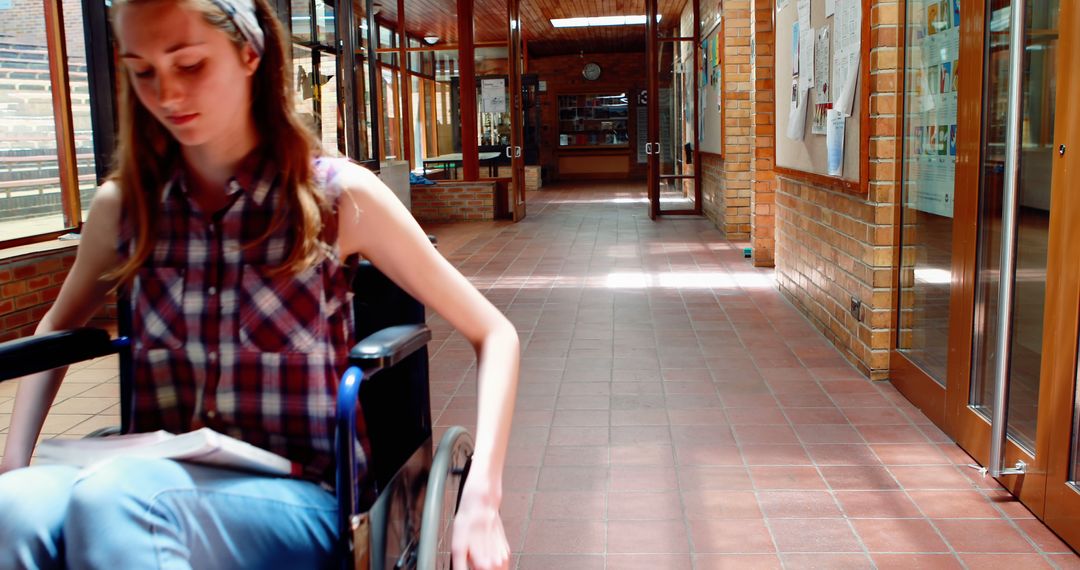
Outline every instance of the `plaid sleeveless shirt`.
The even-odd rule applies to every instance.
[[[285,223],[256,245],[250,245],[267,231],[276,210],[288,207],[272,164],[253,153],[228,185],[229,205],[217,213],[203,213],[187,195],[183,174],[178,172],[163,191],[154,250],[134,278],[130,296],[133,312],[134,407],[133,431],[142,432],[162,429],[179,434],[205,426],[291,459],[296,476],[333,485],[336,392],[353,340],[351,268],[339,262],[336,215],[341,189],[332,182],[347,159],[317,158],[314,162],[316,186],[334,206],[332,219],[324,220],[329,252],[321,262],[295,275],[270,271],[284,260],[295,229]],[[128,255],[132,245],[130,222],[125,218],[120,240],[120,255]],[[362,418],[357,418],[361,447],[367,448]],[[359,448],[357,454],[363,470],[365,453]]]

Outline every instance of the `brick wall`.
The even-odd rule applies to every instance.
[[[897,113],[897,102],[902,79],[898,58],[898,2],[873,0],[870,14],[864,14],[863,23],[871,27],[870,57],[862,61],[871,71],[869,121],[864,122],[864,138],[868,140],[869,164],[868,195],[858,195],[781,177],[776,200],[776,275],[780,289],[807,315],[858,368],[875,380],[888,377],[893,298],[894,214],[899,188],[898,150],[901,117]],[[863,310],[857,318],[849,312],[851,296],[862,300]]]
[[[702,206],[704,214],[718,227],[722,227],[726,206],[726,202],[723,189],[724,161],[720,156],[712,154],[702,154],[700,158],[702,171],[701,181],[702,185]]]
[[[537,74],[540,81],[546,82],[546,91],[539,93],[541,121],[540,162],[548,173],[557,173],[557,150],[559,146],[558,119],[558,95],[582,93],[611,93],[626,92],[630,100],[629,118],[631,171],[632,178],[644,178],[647,173],[647,165],[637,163],[636,135],[637,131],[636,93],[646,89],[645,52],[603,53],[529,58],[527,72]],[[603,71],[597,81],[589,81],[583,78],[581,70],[585,62],[597,62]]]
[[[60,287],[74,262],[76,249],[73,245],[44,252],[16,256],[0,261],[0,342],[31,335],[59,293]],[[106,305],[94,319],[94,324],[103,325],[116,321],[115,300],[111,295]]]
[[[752,75],[750,34],[751,30],[750,0],[727,0],[723,3],[724,33],[722,82],[723,126],[722,146],[723,160],[717,165],[715,157],[705,164],[703,194],[708,194],[705,207],[711,202],[714,206],[705,208],[706,214],[729,239],[744,240],[751,236],[751,185],[753,162],[753,120],[751,108]]]
[[[472,221],[494,220],[495,216],[495,198],[496,184],[492,182],[440,182],[435,185],[411,185],[412,213],[417,220],[421,222]]]
[[[774,0],[753,0],[751,34],[754,40],[752,78],[754,86],[751,99],[754,140],[751,191],[751,243],[754,265],[760,267],[772,267],[775,261],[775,201],[776,181],[774,173],[775,161],[775,95],[774,56],[775,37],[773,27],[774,15]]]

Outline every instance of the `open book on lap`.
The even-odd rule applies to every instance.
[[[194,431],[178,435],[163,431],[130,434],[97,438],[44,440],[38,445],[37,460],[38,464],[61,464],[83,467],[117,456],[162,458],[278,476],[299,476],[300,468],[285,458],[261,448],[204,427]]]

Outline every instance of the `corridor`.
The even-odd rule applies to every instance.
[[[516,323],[524,346],[521,382],[505,482],[504,519],[521,569],[910,568],[1080,568],[1078,557],[997,484],[966,465],[973,461],[888,384],[867,381],[778,293],[770,270],[756,270],[708,220],[686,216],[649,221],[643,188],[596,184],[547,187],[529,196],[527,218],[518,224],[433,226],[445,255]],[[471,349],[434,317],[433,386],[437,425],[474,424],[475,371]]]
[[[520,390],[504,484],[503,515],[519,569],[908,568],[1080,568],[1077,557],[995,482],[966,466],[972,460],[890,386],[865,380],[777,291],[770,270],[755,270],[707,219],[688,217],[649,221],[643,188],[596,184],[547,187],[529,196],[527,217],[523,222],[433,225],[443,253],[514,321],[524,348]],[[45,437],[77,437],[118,421],[115,363],[107,360],[73,368],[45,425]],[[432,407],[438,427],[460,424],[475,428],[475,356],[464,340],[433,314]],[[0,384],[0,450],[4,442],[16,386]]]

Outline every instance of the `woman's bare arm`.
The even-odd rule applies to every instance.
[[[36,333],[40,334],[82,326],[99,310],[113,284],[99,279],[103,274],[114,267],[117,261],[115,251],[119,229],[120,202],[118,189],[111,183],[106,183],[96,192],[86,221],[83,226],[75,263],[65,279],[57,299],[36,328]],[[0,473],[27,465],[47,414],[66,371],[66,367],[22,378],[16,394],[10,428],[0,468]]]
[[[455,566],[466,568],[465,557],[473,568],[505,568],[509,555],[498,510],[502,492],[502,477],[516,393],[520,355],[519,337],[512,324],[458,271],[430,244],[427,236],[394,194],[372,173],[359,167],[352,167],[338,177],[344,193],[339,210],[339,246],[343,257],[355,253],[360,253],[405,290],[444,318],[472,344],[478,355],[478,411],[475,453],[455,527]]]

